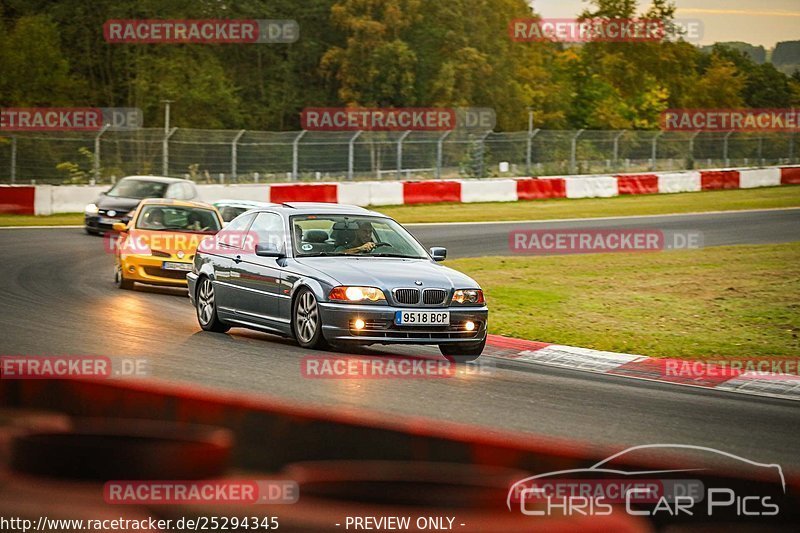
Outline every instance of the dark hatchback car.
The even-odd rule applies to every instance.
[[[133,211],[144,198],[162,198],[180,200],[194,200],[198,198],[198,191],[193,182],[184,179],[152,176],[130,176],[121,179],[108,191],[101,194],[95,202],[87,205],[84,213],[85,229],[87,233],[96,235],[112,230],[113,223],[120,222],[127,223]]]
[[[412,344],[436,344],[445,357],[464,362],[478,358],[486,343],[488,312],[481,287],[468,276],[439,264],[447,256],[444,247],[425,250],[411,234],[390,217],[358,207],[332,204],[292,203],[247,211],[235,219],[215,236],[206,238],[198,247],[192,272],[187,275],[190,296],[202,328],[209,331],[225,332],[233,326],[248,327],[295,338],[302,347],[323,348],[329,345]]]

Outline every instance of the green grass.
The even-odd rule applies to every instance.
[[[769,188],[709,191],[689,193],[622,196],[604,199],[559,199],[511,202],[471,203],[467,204],[456,203],[378,207],[374,209],[392,217],[402,223],[538,220],[565,218],[580,218],[645,215],[789,207],[800,207],[800,186],[782,186]]]
[[[66,213],[44,216],[5,214],[0,214],[0,227],[15,226],[36,226],[40,225],[44,226],[67,225],[83,225],[84,217],[83,213]]]
[[[462,259],[447,261],[447,265],[473,276],[485,288],[490,308],[490,332],[534,340],[612,351],[653,356],[692,358],[725,357],[800,357],[800,242],[792,244],[719,247],[688,251],[535,257]]]

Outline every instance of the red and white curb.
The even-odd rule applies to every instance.
[[[792,374],[767,374],[759,372],[734,371],[729,368],[723,371],[701,361],[650,357],[523,340],[490,334],[485,355],[520,363],[556,367],[578,371],[595,373],[738,393],[794,400],[800,400],[800,376]]]
[[[202,200],[209,202],[225,199],[246,200],[278,203],[304,201],[353,204],[364,206],[408,205],[436,203],[506,202],[559,198],[603,198],[627,195],[662,194],[731,189],[740,189],[800,184],[800,166],[665,172],[639,174],[622,174],[446,180],[371,181],[224,185],[204,184],[197,185]],[[93,202],[109,186],[67,185],[55,186],[47,185],[9,186],[1,185],[0,190],[0,213],[47,215],[57,213],[82,212],[87,204]]]

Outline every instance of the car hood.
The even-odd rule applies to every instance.
[[[298,263],[314,269],[333,279],[337,283],[341,285],[370,286],[386,289],[403,287],[442,288],[448,289],[475,288],[480,286],[469,277],[459,272],[426,259],[375,258],[343,257],[308,257],[296,259]],[[418,280],[423,285],[417,285]]]
[[[203,233],[199,233],[168,231],[154,231],[138,229],[130,230],[127,246],[123,246],[122,253],[141,253],[140,247],[145,246],[151,249],[172,254],[182,251],[188,255],[195,253],[198,245],[209,234]]]
[[[141,200],[141,199],[128,198],[124,197],[110,197],[102,194],[95,203],[99,209],[112,209],[124,214],[137,207]]]

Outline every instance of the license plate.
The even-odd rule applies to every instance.
[[[162,266],[163,270],[187,271],[192,271],[192,263],[167,262],[164,262]]]
[[[99,223],[104,224],[112,225],[117,222],[121,222],[119,221],[121,220],[112,218],[104,217],[99,217]]]
[[[449,311],[397,311],[395,317],[395,325],[449,325],[450,319]]]

